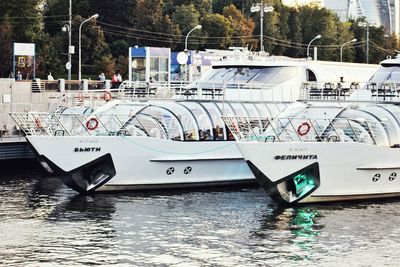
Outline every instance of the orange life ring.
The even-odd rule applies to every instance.
[[[94,130],[98,127],[99,123],[97,119],[95,118],[90,118],[86,123],[86,128],[89,130]]]
[[[35,118],[34,120],[36,127],[41,128],[42,127],[41,122],[39,119],[40,118]]]
[[[308,122],[304,122],[298,126],[297,131],[297,132],[299,136],[303,136],[307,134],[310,131],[311,127],[309,123]]]
[[[110,101],[112,98],[112,96],[110,92],[106,91],[106,93],[105,91],[103,97],[106,102]]]

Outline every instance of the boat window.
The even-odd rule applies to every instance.
[[[247,117],[248,115],[244,107],[241,103],[231,103],[232,108],[233,108],[236,115],[236,116],[240,116]]]
[[[244,103],[243,106],[244,106],[246,110],[250,120],[252,121],[251,125],[253,126],[253,130],[258,136],[260,133],[260,129],[262,129],[262,125],[260,119],[260,114],[259,114],[257,109],[254,104],[246,103]],[[258,124],[258,126],[255,125]]]
[[[222,116],[236,116],[236,115],[231,107],[229,103],[225,102],[226,103],[219,103],[217,104],[220,109],[222,113]]]
[[[347,109],[340,114],[340,118],[347,118],[352,119],[356,118],[356,121],[366,129],[366,131],[371,132],[373,137],[375,141],[378,145],[388,145],[390,141],[387,129],[389,132],[393,129],[391,121],[397,123],[395,119],[389,121],[390,115],[379,107],[374,107],[370,106],[365,112],[363,108],[357,109]],[[397,139],[398,134],[395,132],[393,132],[393,137]],[[367,123],[362,121],[364,120],[369,122]]]
[[[218,107],[221,109],[223,117],[224,116],[238,116],[233,110],[229,103],[218,103]],[[234,137],[226,125],[225,126],[225,130],[227,134],[227,140],[233,141],[234,139],[235,141]]]
[[[146,62],[145,58],[134,58],[132,62],[132,80],[135,81],[145,81],[146,77],[145,76]]]
[[[286,110],[279,114],[279,117],[300,117],[302,113],[306,111],[307,109],[307,105],[303,104],[299,102],[299,103],[294,104],[289,106]]]
[[[278,116],[281,112],[279,108],[276,104],[270,103],[268,104],[267,104],[269,109],[271,113],[271,116],[274,117]]]
[[[317,81],[315,73],[309,69],[307,69],[306,73],[307,77],[307,81]]]
[[[199,136],[200,140],[212,140],[214,139],[213,132],[213,128],[212,123],[207,113],[203,107],[197,103],[195,102],[178,102],[181,104],[187,107],[193,114],[196,120],[199,127]]]
[[[298,71],[296,67],[278,66],[260,66],[226,66],[222,67],[218,66],[214,66],[214,67],[201,77],[199,78],[198,83],[204,86],[208,84],[221,84],[225,83],[230,84],[245,84],[249,83],[264,84],[279,84],[295,76]]]
[[[158,125],[160,125],[162,132],[165,132],[166,138],[174,140],[183,140],[183,130],[177,118],[169,111],[165,109],[155,106],[149,106],[143,110],[138,114],[142,115],[146,115],[153,118]],[[139,125],[136,124],[134,125],[140,128],[145,128],[150,135],[151,129],[139,119],[142,117],[138,117]]]
[[[243,105],[247,112],[248,116],[253,117],[259,117],[260,115],[257,110],[254,104],[246,103],[243,104]]]
[[[294,77],[297,73],[298,69],[295,67],[270,67],[260,70],[257,74],[257,75],[250,81],[254,83],[273,84],[280,84]]]
[[[225,125],[221,117],[221,114],[215,103],[207,102],[201,104],[206,108],[206,109],[210,115],[211,118],[213,122],[214,128],[213,130],[214,134],[214,139],[217,140],[224,140],[226,135],[226,132],[224,132]]]
[[[267,108],[267,104],[257,103],[255,105],[257,108],[259,112],[261,117],[269,118],[271,117],[271,113],[268,107]]]
[[[400,79],[400,67],[398,66],[392,66],[388,65],[390,66],[381,66],[373,76],[371,77],[370,82],[380,82],[378,83],[385,82],[398,82]]]
[[[183,128],[185,137],[185,140],[190,141],[195,140],[199,140],[197,123],[190,110],[185,107],[174,102],[165,102],[161,105],[166,109],[167,109],[173,113],[178,119]]]
[[[137,129],[136,134],[134,134],[132,130],[135,128],[130,129],[130,125],[125,127],[132,135],[137,135],[137,131],[142,131],[146,133],[149,137],[165,139],[168,138],[167,133],[164,128],[163,126],[157,118],[151,115],[145,114],[146,113],[141,113],[136,115],[134,120],[133,121],[134,125]]]

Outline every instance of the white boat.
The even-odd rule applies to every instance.
[[[400,196],[400,59],[382,61],[382,66],[367,85],[358,91],[348,100],[339,99],[340,91],[314,92],[319,88],[305,88],[308,96],[307,101],[298,102],[289,107],[275,119],[239,118],[228,117],[224,118],[237,140],[239,149],[261,185],[269,196],[279,203],[289,204],[378,198]]]
[[[295,100],[300,95],[300,82],[317,79],[334,71],[338,76],[330,76],[339,82],[342,76],[357,79],[371,75],[372,67],[362,65],[357,70],[354,64],[346,64],[322,63],[306,61],[268,61],[264,62],[245,59],[245,61],[227,61],[215,65],[211,71],[199,80],[195,86],[190,86],[181,92],[184,99],[136,101],[129,100],[113,101],[98,109],[91,115],[74,115],[67,126],[54,114],[30,114],[30,118],[23,114],[10,114],[25,132],[41,163],[61,176],[65,184],[79,192],[106,191],[192,187],[198,186],[255,182],[254,177],[235,145],[221,118],[222,114],[228,115],[259,116],[264,113],[274,117],[285,108],[288,102]],[[41,121],[40,126],[30,123],[37,119]],[[331,64],[331,68],[323,67]]]

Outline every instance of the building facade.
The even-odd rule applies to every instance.
[[[400,31],[400,0],[324,0],[324,7],[332,10],[337,13],[341,20],[346,21],[344,20],[353,19],[366,18],[370,25],[377,27],[383,26],[385,30],[386,34],[390,34],[394,33],[399,35]]]

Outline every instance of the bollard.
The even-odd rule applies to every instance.
[[[38,87],[39,91],[41,91],[42,90],[41,85],[41,79],[40,78],[36,78],[35,81]]]
[[[88,90],[88,80],[86,79],[82,79],[81,83],[81,87],[83,91],[87,92]]]
[[[59,79],[58,82],[59,88],[59,92],[65,92],[65,79]]]
[[[111,80],[106,80],[104,81],[105,83],[105,89],[111,89]]]

